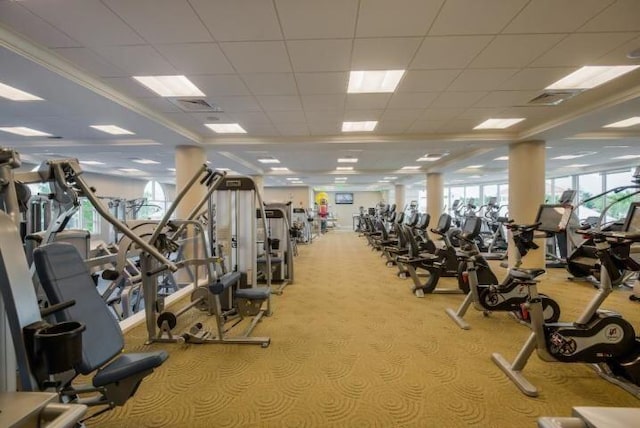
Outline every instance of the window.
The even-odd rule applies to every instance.
[[[161,219],[165,212],[167,203],[162,185],[156,181],[149,181],[146,185],[143,192],[143,196],[146,200],[146,203],[141,206],[137,213],[137,218],[144,219],[153,219],[157,220]]]
[[[465,200],[469,203],[473,202],[474,205],[478,208],[479,208],[481,204],[480,201],[480,186],[476,185],[477,186],[469,186],[465,187]]]
[[[581,219],[585,219],[589,217],[599,217],[604,207],[604,198],[598,198],[583,204],[582,202],[598,194],[602,193],[603,181],[603,177],[601,173],[591,173],[593,174],[578,175],[578,203],[581,204],[578,208],[578,217]]]
[[[605,221],[608,222],[625,218],[631,204],[633,202],[638,200],[638,195],[624,199],[627,196],[633,193],[633,189],[629,189],[620,192],[607,195],[606,205],[614,204],[608,209]],[[618,187],[631,185],[632,173],[633,173],[631,169],[624,171],[619,171],[606,174],[605,178],[606,182],[606,189],[609,190]]]
[[[498,193],[498,186],[494,184],[495,185],[484,185],[483,188],[483,196],[482,205],[486,205],[489,201],[491,197],[496,197],[497,199]]]
[[[573,189],[572,178],[570,175],[565,177],[555,178],[553,182],[553,192],[552,190],[553,199],[550,203],[557,203],[560,199],[563,192],[567,190]]]

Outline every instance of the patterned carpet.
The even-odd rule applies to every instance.
[[[490,353],[498,351],[511,361],[526,338],[529,330],[499,312],[487,318],[472,310],[466,316],[473,329],[463,332],[444,313],[445,308],[459,306],[462,295],[429,295],[420,300],[409,292],[409,280],[397,279],[394,268],[387,268],[378,254],[369,250],[364,239],[349,231],[332,231],[309,246],[300,246],[296,264],[296,283],[286,288],[283,296],[272,296],[274,314],[258,326],[253,334],[272,337],[270,348],[243,345],[142,345],[146,334],[141,325],[127,335],[127,350],[166,349],[171,354],[167,362],[143,382],[136,395],[128,404],[89,421],[89,426],[114,427],[511,427],[535,426],[536,418],[543,415],[570,416],[571,406],[638,406],[638,400],[598,377],[589,367],[579,364],[548,364],[533,356],[525,370],[529,380],[541,389],[540,398],[525,398],[490,360]],[[540,290],[554,297],[562,305],[562,320],[574,319],[595,290],[589,286],[564,282],[565,271],[553,270],[544,277]],[[622,312],[634,325],[640,326],[639,307],[627,300],[628,291],[615,291],[605,307]],[[183,320],[185,327],[205,317],[195,312]],[[453,279],[446,278],[443,284],[454,286]],[[499,277],[505,271],[496,269]]]

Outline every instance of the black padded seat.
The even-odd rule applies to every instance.
[[[208,285],[209,291],[213,294],[222,294],[226,289],[235,284],[239,282],[241,277],[241,273],[236,271],[226,273],[222,276],[215,282]]]
[[[75,321],[85,324],[86,329],[82,337],[82,362],[75,368],[78,372],[85,375],[99,369],[94,381],[94,386],[118,383],[130,377],[137,377],[141,379],[140,375],[150,373],[152,369],[159,366],[169,357],[165,351],[131,354],[121,354],[124,344],[122,332],[118,323],[99,294],[84,261],[75,247],[70,243],[56,242],[39,247],[34,251],[34,262],[40,283],[51,305],[74,300],[76,304],[64,310],[55,312],[56,322]]]
[[[110,384],[115,383],[145,371],[150,370],[161,365],[168,356],[165,351],[160,351],[151,353],[137,353],[123,354],[111,363],[99,370],[93,379],[92,382],[95,387],[105,386]]]
[[[527,280],[532,280],[541,275],[545,273],[545,270],[540,268],[532,268],[528,269],[522,268],[513,268],[509,270],[509,275],[516,279]]]
[[[235,298],[244,298],[250,300],[266,300],[270,295],[270,289],[265,287],[261,287],[257,288],[249,288],[239,289],[235,291]]]

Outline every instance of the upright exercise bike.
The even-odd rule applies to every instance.
[[[597,251],[597,255],[601,266],[599,290],[580,317],[573,323],[544,323],[541,300],[537,290],[537,283],[527,270],[512,270],[512,275],[528,286],[529,296],[527,304],[531,317],[531,334],[513,363],[508,363],[502,355],[494,352],[492,359],[518,387],[526,395],[534,397],[538,395],[538,389],[523,376],[522,371],[534,350],[542,360],[549,362],[579,363],[592,363],[600,376],[640,398],[640,343],[631,324],[622,318],[620,314],[598,309],[612,290],[612,283],[620,274],[612,259],[612,255],[618,248],[640,242],[640,232],[591,232]]]
[[[469,292],[457,311],[450,308],[446,309],[446,312],[460,328],[467,330],[471,327],[463,318],[471,304],[486,316],[494,311],[511,312],[517,320],[529,322],[528,312],[521,307],[527,302],[528,292],[527,287],[509,275],[500,284],[492,272],[487,262],[482,256],[475,242],[475,238],[480,227],[481,219],[477,217],[471,217],[466,220],[460,237],[468,249],[461,258],[460,266],[464,271],[463,279],[468,282]],[[532,249],[537,249],[538,245],[533,241],[533,232],[539,224],[531,226],[520,226],[508,224],[517,247],[515,267],[520,267],[521,259]],[[560,307],[554,300],[545,295],[541,295],[545,322],[557,322],[560,316]],[[529,270],[536,277],[544,273],[543,269]],[[485,281],[488,276],[487,271],[491,274],[490,281]]]

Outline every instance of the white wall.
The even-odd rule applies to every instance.
[[[383,196],[381,192],[377,191],[361,191],[351,192],[354,196],[354,204],[335,204],[335,192],[326,192],[329,196],[329,212],[338,219],[337,223],[340,228],[352,228],[353,222],[352,216],[359,213],[359,207],[362,206],[366,209],[372,207],[374,207],[382,200]],[[340,193],[350,193],[341,191]]]
[[[285,203],[291,201],[293,207],[301,207],[306,208],[310,207],[309,192],[309,188],[306,186],[298,186],[294,187],[265,187],[263,196],[263,200],[268,203],[275,202],[283,202]]]

